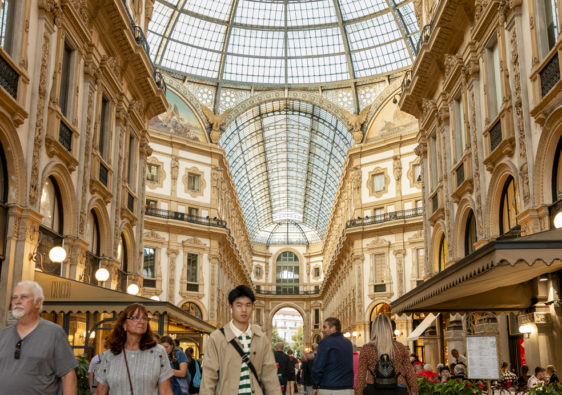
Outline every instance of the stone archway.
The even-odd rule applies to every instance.
[[[309,301],[302,302],[300,301],[297,302],[276,300],[266,300],[266,311],[264,323],[264,329],[268,335],[271,337],[273,326],[273,318],[280,309],[287,308],[291,308],[297,311],[303,319],[303,343],[305,346],[311,344],[312,335],[310,311],[311,310]]]
[[[282,339],[288,349],[292,349],[295,357],[301,355],[304,349],[304,318],[295,308],[289,307],[284,307],[277,310],[272,319],[272,325],[273,329],[276,329],[278,339]],[[297,340],[298,344],[294,342],[300,331],[302,331],[303,337],[302,342]]]

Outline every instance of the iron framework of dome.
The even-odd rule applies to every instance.
[[[245,112],[226,128],[219,143],[224,148],[250,235],[255,242],[266,244],[307,244],[321,241],[325,233],[348,150],[352,144],[351,135],[335,116],[323,109],[309,103],[292,100],[277,100],[259,105]]]
[[[325,84],[389,74],[409,67],[414,58],[419,32],[415,17],[413,0],[212,0],[157,0],[149,27],[148,39],[152,58],[159,69],[211,82],[250,85],[274,85]]]

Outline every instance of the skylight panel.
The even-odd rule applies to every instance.
[[[181,14],[178,19],[175,28],[172,33],[171,38],[177,41],[189,44],[195,46],[216,51],[221,51],[224,43],[226,26],[211,22],[185,14]]]
[[[220,54],[202,49],[189,46],[172,40],[168,40],[167,49],[161,62],[162,66],[183,72],[190,73],[212,78],[217,77],[220,60]]]
[[[154,8],[151,21],[150,22],[148,28],[149,31],[160,35],[163,35],[169,21],[171,15],[173,11],[173,9],[159,2],[155,2]]]
[[[270,2],[250,0],[239,0],[234,19],[234,23],[239,24],[258,26],[274,26],[282,27],[285,25],[284,8],[283,2]]]
[[[345,49],[340,30],[337,26],[332,28],[320,29],[294,30],[288,31],[288,57],[299,57],[323,55],[340,53],[344,53]]]
[[[272,58],[256,58],[228,55],[226,59],[224,74],[223,79],[249,83],[283,83],[285,79],[284,71],[285,60]]]
[[[149,34],[147,38],[147,41],[149,45],[150,52],[150,56],[152,60],[156,60],[156,59],[158,48],[161,42],[162,38],[161,36],[154,34]]]
[[[344,21],[348,21],[362,16],[369,15],[388,8],[386,0],[357,1],[359,0],[338,0],[338,1]]]
[[[412,2],[398,8],[398,12],[401,14],[404,21],[407,27],[409,33],[411,33],[419,31],[419,26],[418,28],[417,20],[415,15],[414,6]]]
[[[284,57],[284,32],[280,31],[268,30],[250,29],[232,28],[228,51],[229,53],[239,55],[245,55],[261,57]]]
[[[232,5],[232,0],[189,0],[185,2],[184,9],[202,15],[213,18],[218,19],[225,21],[228,19]]]
[[[347,59],[345,55],[339,55],[335,56],[312,57],[306,58],[292,58],[288,59],[289,77],[289,83],[297,84],[306,83],[314,83],[344,80],[349,78],[349,72],[347,66]]]
[[[333,0],[315,0],[306,2],[298,1],[289,1],[287,5],[287,22],[288,26],[306,26],[324,24],[337,23],[337,17],[334,5]]]
[[[378,46],[397,39],[402,36],[400,31],[391,12],[389,12],[382,15],[363,21],[346,25],[346,29],[350,45],[352,51],[364,49],[369,47]]]
[[[357,77],[363,77],[375,74],[381,74],[410,65],[410,58],[403,39],[385,45],[358,52],[352,52],[352,56],[355,66],[355,72]]]

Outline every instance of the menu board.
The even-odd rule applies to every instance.
[[[497,348],[497,340],[496,336],[469,336],[466,338],[467,346],[468,372],[469,378],[474,379],[499,379],[499,368]]]

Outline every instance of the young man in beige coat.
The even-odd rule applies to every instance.
[[[241,284],[230,292],[228,298],[232,316],[232,320],[221,329],[213,332],[206,344],[202,366],[202,380],[199,395],[229,395],[240,394],[263,395],[262,391],[256,378],[233,345],[229,343],[235,337],[240,347],[249,357],[257,372],[259,379],[264,386],[267,395],[281,395],[280,385],[278,380],[276,363],[274,358],[270,340],[258,325],[250,325],[255,300],[255,296],[250,288]]]

